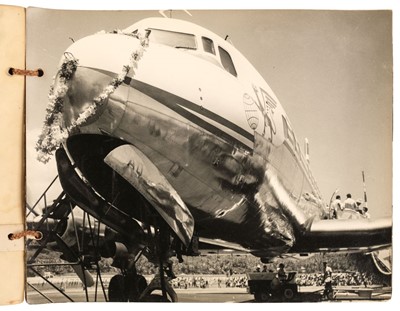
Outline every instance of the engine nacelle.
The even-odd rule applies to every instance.
[[[128,269],[134,266],[134,263],[136,255],[139,251],[139,249],[135,250],[129,250],[124,243],[120,242],[109,241],[105,241],[99,249],[101,256],[105,258],[112,258],[113,260],[112,266],[117,268],[124,269]]]

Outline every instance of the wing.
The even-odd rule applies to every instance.
[[[219,252],[228,252],[251,253],[251,249],[247,249],[242,246],[238,244],[233,243],[218,239],[214,239],[202,238],[200,236],[199,240],[200,244],[198,249],[204,250],[208,250],[209,254],[216,250]]]
[[[348,219],[320,220],[312,222],[311,226],[298,237],[294,246],[291,250],[291,252],[303,253],[314,252],[344,251],[348,252],[353,251],[368,252],[384,248],[390,246],[392,242],[392,221],[389,217],[375,220],[363,219]]]

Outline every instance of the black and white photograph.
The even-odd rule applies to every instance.
[[[363,301],[387,301],[392,299],[393,117],[393,14],[391,10],[178,9],[105,11],[93,10],[56,10],[30,7],[26,12],[26,68],[40,69],[40,78],[26,79],[26,226],[39,236],[26,242],[26,301],[30,304],[70,302],[287,303],[307,302],[320,303]]]

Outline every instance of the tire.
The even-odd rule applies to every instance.
[[[140,275],[138,275],[137,278],[136,283],[139,294],[141,294],[147,287],[148,286],[147,281],[144,276]]]
[[[141,275],[135,275],[137,274],[133,275],[129,275],[125,276],[125,296],[129,298],[127,299],[131,302],[136,302],[140,299],[139,298],[142,293],[147,287],[147,282],[145,278]]]
[[[125,279],[123,275],[116,275],[111,278],[108,289],[108,298],[110,302],[127,302],[129,298],[125,296]]]
[[[285,300],[289,301],[293,300],[293,299],[295,295],[294,291],[292,290],[294,289],[289,288],[285,288],[283,292],[283,296]]]

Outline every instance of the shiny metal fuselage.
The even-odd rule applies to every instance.
[[[270,89],[252,67],[246,71],[240,71],[241,65],[250,66],[240,58],[236,58],[238,77],[234,77],[224,70],[189,52],[151,43],[150,37],[150,44],[135,70],[135,75],[130,76],[108,99],[94,116],[70,136],[76,140],[87,135],[104,135],[133,145],[146,155],[166,178],[183,200],[194,217],[196,234],[203,238],[217,239],[236,244],[261,257],[272,257],[290,250],[309,219],[321,219],[324,215],[324,207],[312,177],[297,145],[285,137],[282,116],[286,116],[279,102],[275,99],[274,125],[261,124],[255,129],[251,127],[247,117],[248,108],[243,100],[244,95],[253,92],[256,84],[264,90]],[[79,46],[69,50],[80,62],[76,73],[77,93],[74,100],[78,100],[85,87],[90,88],[94,85],[91,78],[100,73],[104,80],[110,80],[118,74],[121,63],[106,68],[100,63],[96,67],[83,61],[79,54]],[[64,116],[65,124],[69,125],[85,106],[65,99]],[[119,36],[124,42],[128,40],[124,35],[114,34],[103,38],[111,41],[106,45],[109,53],[104,53],[104,63],[110,55],[117,57]],[[258,110],[260,123],[267,121]],[[234,56],[237,51],[224,46]],[[64,148],[68,149],[68,141]]]

